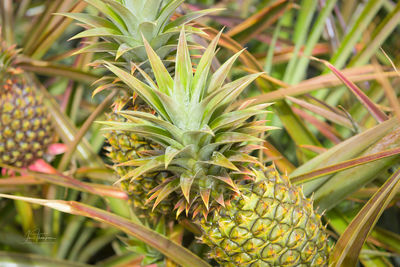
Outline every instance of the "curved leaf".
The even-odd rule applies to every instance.
[[[331,266],[356,266],[361,248],[365,241],[369,233],[375,225],[380,216],[400,188],[400,169],[398,169],[391,177],[374,195],[364,206],[358,214],[352,221],[341,236],[337,242],[331,257],[332,261]]]

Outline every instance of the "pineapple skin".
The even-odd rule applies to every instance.
[[[35,87],[27,84],[23,78],[19,77],[5,79],[0,89],[0,163],[18,167],[27,167],[45,154],[49,145],[53,142],[54,136],[54,131],[50,116],[41,98],[36,92]]]
[[[241,190],[242,194],[232,199],[226,206],[214,211],[208,219],[203,218],[200,223],[203,234],[200,240],[211,248],[210,256],[223,266],[328,266],[330,248],[327,241],[328,236],[322,223],[320,215],[314,212],[311,200],[305,198],[300,188],[290,184],[287,178],[281,176],[272,166],[265,171],[260,173],[257,182],[248,185]]]

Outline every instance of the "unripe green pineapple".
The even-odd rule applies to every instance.
[[[24,76],[24,71],[13,68],[12,61],[18,52],[12,47],[7,48],[3,42],[0,49],[0,148],[0,163],[18,167],[26,167],[44,155],[49,145],[53,139],[53,128],[51,122],[50,115],[47,111],[40,96],[37,95],[35,86],[28,83]]]
[[[328,262],[329,248],[327,241],[327,235],[321,223],[320,216],[314,212],[312,202],[305,198],[300,188],[290,184],[286,177],[281,177],[274,168],[270,167],[265,172],[256,171],[256,182],[252,183],[241,189],[242,194],[232,199],[226,207],[215,210],[208,219],[203,218],[200,223],[203,233],[201,240],[211,248],[210,256],[217,260],[223,266],[327,266]]]

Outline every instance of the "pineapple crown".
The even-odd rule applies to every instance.
[[[184,210],[188,211],[193,204],[194,215],[201,211],[206,214],[210,207],[217,203],[224,206],[224,198],[239,190],[236,183],[251,176],[252,171],[246,168],[246,164],[259,164],[256,158],[248,155],[249,151],[260,148],[251,143],[263,141],[257,135],[272,128],[264,125],[265,121],[248,121],[251,117],[266,113],[265,108],[271,104],[251,105],[251,101],[239,107],[234,107],[232,103],[246,87],[261,74],[249,75],[229,83],[224,84],[227,75],[241,51],[234,55],[216,70],[214,74],[209,76],[210,67],[220,35],[215,38],[206,49],[193,73],[192,64],[184,30],[182,28],[178,44],[174,78],[170,75],[160,58],[144,38],[144,44],[156,81],[152,80],[143,70],[137,68],[147,83],[143,82],[133,75],[110,63],[105,63],[106,67],[123,81],[131,89],[135,92],[157,112],[157,116],[152,114],[138,111],[124,111],[118,112],[129,120],[126,122],[102,122],[109,126],[108,130],[128,131],[152,140],[165,148],[158,154],[130,161],[122,164],[138,167],[121,178],[121,180],[134,179],[149,172],[160,171],[168,171],[175,174],[163,184],[153,189],[149,201],[155,199],[154,207],[172,192],[177,191],[183,196],[176,206],[178,215]]]
[[[161,58],[165,58],[176,45],[175,41],[176,37],[179,33],[180,25],[184,24],[219,9],[209,9],[190,13],[180,17],[171,22],[170,19],[175,11],[181,4],[184,0],[84,0],[104,15],[105,18],[84,13],[63,13],[62,15],[72,18],[82,23],[86,30],[74,36],[71,39],[90,37],[100,37],[103,41],[92,43],[75,53],[92,52],[102,52],[101,59],[112,62],[116,61],[120,58],[123,58],[122,64],[127,63],[126,69],[130,69],[129,62],[141,63],[147,60],[142,35],[146,38],[153,48]],[[186,25],[187,32],[201,33],[201,30]]]

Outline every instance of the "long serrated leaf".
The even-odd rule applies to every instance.
[[[292,107],[292,110],[302,119],[317,128],[318,131],[324,136],[335,144],[336,144],[340,143],[339,134],[334,127],[331,126],[327,123],[318,119],[306,112],[301,109],[295,108],[297,107]]]
[[[328,212],[325,216],[329,221],[329,225],[334,229],[334,231],[340,235],[342,235],[348,226],[350,222],[351,218],[343,214],[340,210],[335,209]],[[383,267],[392,266],[384,257],[380,257],[372,255],[370,257],[362,252],[368,250],[376,250],[373,245],[369,242],[363,245],[362,251],[359,257],[359,259],[363,266],[370,267],[382,266]],[[368,241],[371,241],[371,238],[368,238]],[[377,231],[373,230],[372,234]]]
[[[137,26],[139,23],[139,19],[128,9],[121,4],[116,1],[112,0],[103,0],[104,2],[108,4],[115,13],[118,14],[121,19],[126,27],[128,31],[131,35],[136,34],[137,34]]]
[[[256,97],[247,98],[237,102],[237,105],[239,105],[246,101],[252,100],[256,103],[262,103],[280,100],[284,99],[287,96],[296,96],[304,94],[327,87],[335,87],[341,85],[342,81],[338,80],[336,75],[332,74],[325,74],[303,81],[298,84],[288,87],[286,86],[280,89],[274,91],[259,95]],[[368,66],[356,67],[342,70],[348,79],[354,82],[368,81],[371,80],[378,79],[379,75],[371,65],[366,65]],[[399,75],[395,72],[385,72],[382,74],[386,77],[393,77]],[[252,70],[246,69],[251,73],[257,73]],[[259,78],[264,78],[263,73]]]
[[[119,113],[124,116],[129,115],[127,116],[132,116],[144,119],[157,125],[162,127],[172,134],[175,139],[178,141],[183,133],[181,130],[171,123],[167,121],[161,119],[149,113],[137,111],[123,110],[125,111],[120,111]]]
[[[94,28],[83,31],[70,38],[70,40],[79,39],[79,38],[94,37],[111,36],[116,36],[121,35],[121,32],[118,31],[114,29],[102,27],[96,27],[98,28]]]
[[[192,98],[191,99],[192,103],[197,103],[206,95],[207,91],[207,87],[205,86],[207,81],[208,75],[210,68],[215,52],[216,47],[222,31],[211,41],[211,42],[202,56],[196,70],[190,89]]]
[[[166,119],[170,118],[169,117],[164,108],[160,100],[157,96],[153,91],[153,89],[136,78],[132,75],[121,69],[111,64],[106,63],[106,67],[116,75],[133,90],[137,92],[140,96],[162,116]]]
[[[334,112],[309,103],[305,101],[288,96],[286,98],[291,101],[306,109],[311,111],[333,122],[341,125],[346,127],[350,129],[353,129],[353,123],[347,118],[342,115],[338,114]]]
[[[119,32],[118,28],[116,28],[114,24],[113,24],[109,21],[101,17],[83,13],[56,13],[53,15],[60,15],[68,17],[85,24],[90,26],[95,27],[114,29],[114,30]]]
[[[17,65],[22,69],[39,74],[47,76],[54,76],[54,75],[63,77],[77,81],[86,83],[90,84],[96,81],[100,77],[92,73],[81,69],[80,69],[51,62],[36,60],[30,60]]]
[[[202,124],[206,124],[212,116],[214,111],[225,101],[230,101],[235,98],[235,96],[239,95],[245,88],[259,76],[259,74],[252,74],[239,79],[231,83],[225,85],[218,94],[214,96],[210,95],[202,100],[201,104],[204,109],[203,117],[202,120]]]
[[[223,132],[225,133],[217,134],[215,137],[214,143],[212,143],[202,147],[200,151],[200,155],[211,155],[219,145],[225,144],[229,144],[247,142],[256,142],[260,143],[263,142],[263,139],[252,136],[248,134],[246,134],[235,132]]]
[[[0,197],[25,201],[32,203],[41,205],[67,213],[90,218],[113,226],[142,241],[158,250],[180,265],[187,267],[210,267],[210,265],[188,250],[172,241],[160,234],[140,224],[135,223],[130,220],[106,211],[77,202],[73,201],[49,200],[0,194]]]
[[[205,9],[193,12],[191,12],[182,16],[167,24],[165,28],[164,27],[164,31],[175,27],[178,27],[184,24],[197,19],[198,18],[205,16],[209,14],[224,10],[224,8],[213,8],[209,9]]]
[[[260,163],[257,158],[249,155],[245,153],[235,152],[234,153],[234,154],[229,156],[228,159],[231,162],[247,162],[255,164],[260,164]]]
[[[371,162],[384,158],[394,156],[400,154],[400,148],[393,148],[395,149],[390,149],[380,152],[364,156],[349,160],[339,163],[320,168],[304,174],[298,176],[294,176],[290,178],[291,182],[295,184],[303,183],[310,180],[315,179],[319,177],[337,172],[343,170],[357,166]]]
[[[112,128],[104,128],[104,130],[125,131],[132,132],[144,137],[151,139],[163,145],[167,144],[168,145],[172,145],[175,147],[180,148],[184,147],[182,145],[170,136],[169,132],[159,127],[152,125],[145,125],[132,123],[122,122],[104,121],[99,123],[112,126]]]
[[[188,88],[191,88],[192,78],[193,80],[192,65],[189,50],[187,44],[186,38],[185,31],[184,27],[182,27],[178,43],[177,51],[175,68],[174,87],[175,90],[179,89],[179,94],[185,94],[187,100],[190,93]]]
[[[97,187],[92,184],[83,182],[72,177],[64,175],[58,172],[49,174],[47,173],[41,173],[24,170],[22,170],[26,173],[32,177],[45,181],[49,183],[59,185],[68,188],[91,193],[95,195],[101,195],[106,196],[108,191],[112,193],[111,191],[100,190],[100,192]],[[1,165],[0,166],[4,167],[18,171],[23,171],[18,169],[11,166]],[[113,196],[121,196],[124,200],[128,196],[123,196],[123,194],[116,194]],[[103,194],[105,191],[106,195]],[[116,191],[112,194],[117,193]]]
[[[247,134],[243,134],[234,132],[223,132],[225,133],[217,134],[215,138],[215,143],[220,144],[234,143],[247,142],[259,142],[264,140]]]
[[[155,77],[157,82],[158,88],[160,91],[168,95],[172,95],[172,91],[174,84],[174,82],[165,66],[164,65],[159,57],[144,37],[143,40],[147,55],[150,63]]]
[[[249,118],[253,116],[267,113],[269,111],[259,110],[248,109],[244,110],[239,110],[227,113],[224,114],[218,117],[209,124],[210,128],[215,132],[224,127],[226,127],[234,123],[241,122],[243,122]]]
[[[53,14],[50,14],[51,17],[50,21],[45,19],[41,21],[44,24],[42,30],[37,31],[38,35],[30,40],[33,40],[32,49],[29,53],[24,48],[24,53],[28,54],[31,58],[37,59],[41,59],[56,41],[65,31],[72,21],[70,18],[64,17],[51,16]],[[56,12],[61,12],[65,11],[70,12],[80,12],[86,7],[86,3],[79,1],[74,4],[69,10],[65,10],[61,9],[62,5],[57,7]],[[36,31],[34,22],[31,27]],[[55,3],[59,3],[56,0]]]
[[[340,71],[327,61],[318,59],[318,61],[320,61],[326,65],[339,79],[343,81],[343,82],[366,108],[370,113],[378,122],[382,122],[388,119],[388,117],[372,102],[364,92],[360,89],[351,81]]]
[[[128,34],[126,27],[123,20],[115,13],[113,9],[108,6],[103,2],[99,0],[83,0],[93,6],[106,16],[107,18],[111,20],[114,25],[116,25],[123,34]]]
[[[165,155],[161,155],[152,159],[143,165],[129,172],[122,177],[121,176],[121,180],[125,180],[131,178],[129,179],[133,180],[142,175],[148,172],[153,170],[164,166],[165,160]]]
[[[76,50],[72,55],[77,55],[83,53],[88,53],[107,52],[112,52],[117,51],[118,47],[119,47],[118,44],[113,43],[101,42],[95,42],[97,43],[90,44],[85,46],[80,49]]]
[[[235,62],[240,55],[244,50],[244,49],[235,54],[230,58],[222,65],[218,68],[212,76],[208,87],[208,93],[212,92],[221,87],[232,67]]]
[[[158,17],[157,18],[157,28],[156,33],[159,34],[163,28],[167,23],[167,22],[175,11],[182,3],[185,0],[174,0],[167,2],[167,3],[162,9],[160,12]]]
[[[368,235],[377,222],[380,216],[400,188],[400,169],[398,169],[384,185],[379,190],[364,206],[354,219],[352,221],[345,231],[341,236],[336,244],[331,258],[333,266],[355,266],[358,260],[358,256],[365,241]]]

